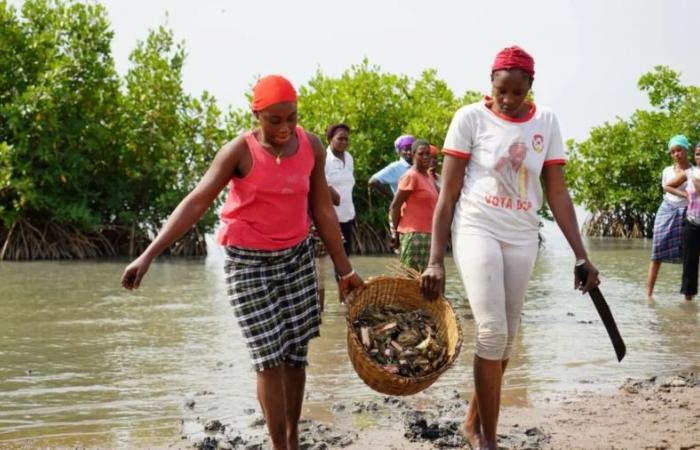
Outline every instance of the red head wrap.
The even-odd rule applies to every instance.
[[[292,84],[285,78],[279,75],[269,75],[260,79],[253,90],[252,111],[259,111],[277,103],[288,102],[297,102],[297,94]]]
[[[519,69],[524,71],[531,76],[534,76],[534,60],[528,53],[518,46],[514,46],[505,48],[497,54],[491,69],[492,73],[498,70],[509,69]]]

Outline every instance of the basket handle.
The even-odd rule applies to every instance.
[[[408,278],[415,280],[420,280],[422,273],[415,269],[402,266],[399,262],[394,262],[386,266],[391,275],[402,276],[408,276]]]

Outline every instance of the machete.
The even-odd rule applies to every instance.
[[[599,288],[595,287],[588,291],[590,296],[601,319],[607,331],[617,356],[619,363],[623,359],[626,353],[626,346],[619,332],[612,314],[608,305]],[[576,260],[575,273],[578,279],[585,283],[588,277],[588,273],[585,267],[586,260]]]

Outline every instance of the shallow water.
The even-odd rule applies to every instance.
[[[0,263],[0,447],[76,446],[126,448],[177,445],[181,433],[194,432],[195,418],[216,418],[243,428],[253,420],[252,409],[257,410],[254,373],[249,369],[247,353],[225,295],[221,253],[214,250],[206,260],[163,260],[154,264],[140,291],[129,294],[117,284],[126,261]],[[679,294],[680,266],[663,265],[654,302],[648,302],[643,290],[651,242],[636,240],[588,240],[588,248],[603,277],[602,287],[627,344],[628,354],[622,364],[616,361],[611,344],[590,300],[572,289],[573,258],[559,233],[550,226],[545,228],[546,243],[539,256],[524,309],[523,325],[507,375],[503,405],[525,405],[559,391],[615,388],[627,377],[641,377],[697,368],[700,361],[700,316],[697,302],[685,302]],[[380,398],[356,377],[346,354],[343,308],[338,306],[332,281],[328,279],[322,337],[312,342],[304,416],[325,421],[335,420],[329,406],[336,402]],[[473,320],[451,261],[447,291],[460,316],[465,340],[458,363],[432,387],[418,395],[418,400],[454,389],[465,395],[471,391],[471,361],[473,354]],[[355,257],[354,265],[364,277],[386,272],[392,257]],[[183,406],[187,397],[196,401],[193,411]]]

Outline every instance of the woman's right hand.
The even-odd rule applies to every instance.
[[[351,302],[353,297],[364,289],[365,284],[361,277],[353,270],[351,275],[343,277],[339,280],[338,286],[339,292],[339,299],[341,303]]]
[[[421,290],[424,297],[430,300],[436,299],[438,297],[443,293],[445,282],[445,272],[443,264],[432,264],[427,267],[421,276],[420,283]]]
[[[152,259],[141,255],[126,267],[121,279],[121,283],[123,287],[129,290],[137,289],[140,285],[142,279],[149,269]]]

